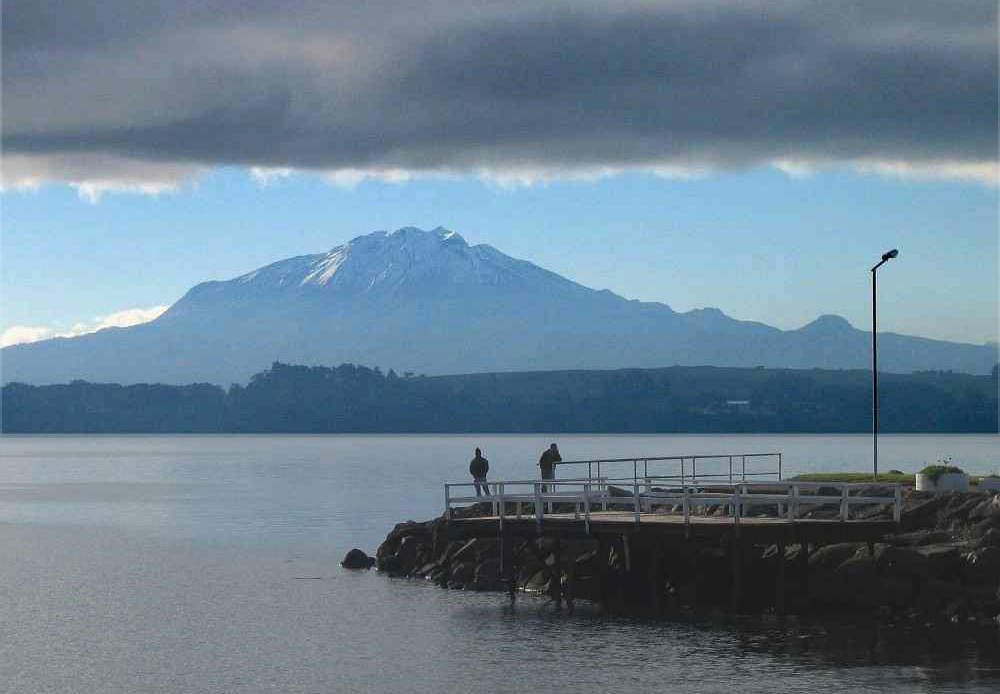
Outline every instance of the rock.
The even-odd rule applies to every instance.
[[[360,549],[354,548],[347,553],[341,563],[341,566],[348,569],[369,569],[374,565],[376,560],[366,554]]]
[[[413,575],[416,576],[424,577],[428,576],[434,572],[435,570],[439,568],[439,562],[431,562],[423,565],[418,569],[414,571]]]
[[[835,572],[837,576],[850,581],[856,581],[860,584],[868,583],[873,584],[877,582],[878,569],[871,559],[867,555],[866,549],[864,555],[856,554],[846,560],[836,568]]]
[[[540,567],[536,565],[530,566],[522,566],[518,574],[517,581],[519,586],[526,586],[531,579],[540,571]]]
[[[916,549],[926,559],[926,575],[933,578],[946,579],[957,578],[961,573],[965,560],[965,552],[963,546],[959,543],[949,543],[937,545],[928,545]]]
[[[916,587],[917,581],[907,578],[892,576],[884,576],[880,579],[882,599],[885,604],[897,608],[907,607],[913,604],[916,593]]]
[[[549,580],[548,573],[545,571],[539,570],[524,583],[524,589],[529,592],[542,593],[548,592],[549,588]]]
[[[492,580],[500,577],[500,563],[499,559],[493,558],[491,559],[487,559],[478,564],[475,571],[475,577],[477,580],[482,579]]]
[[[976,523],[973,527],[971,533],[975,537],[980,537],[988,533],[991,529],[1000,530],[1000,516],[990,516]]]
[[[453,582],[464,585],[474,580],[476,567],[472,562],[459,562],[452,565],[449,576],[449,588]]]
[[[996,516],[1000,516],[1000,497],[994,496],[981,501],[972,509],[968,512],[968,520],[978,522],[984,519]]]
[[[416,535],[410,535],[403,538],[396,556],[400,564],[400,572],[404,573],[408,573],[415,568],[418,560],[418,554],[425,549],[425,539]]]
[[[474,538],[467,541],[457,549],[454,552],[450,557],[451,562],[462,562],[471,561],[475,559],[477,551],[477,544],[481,541],[477,538]]]
[[[936,496],[920,493],[914,493],[907,500],[917,502],[912,507],[902,509],[900,525],[906,530],[931,529],[937,525],[937,514],[949,503],[949,494],[943,494]]]
[[[389,555],[389,556],[378,558],[376,562],[376,568],[380,571],[393,575],[397,575],[401,573],[401,563],[396,555]]]
[[[976,544],[977,548],[989,547],[987,546],[1000,547],[1000,530],[991,526],[979,538]]]
[[[965,570],[966,579],[971,583],[990,583],[995,584],[1000,582],[1000,548],[992,547],[985,547],[973,551],[967,555]]]
[[[496,540],[479,538],[475,546],[477,560],[481,561],[488,558],[499,556],[499,544]]]
[[[899,546],[906,546],[915,547],[942,543],[950,541],[952,538],[951,534],[942,530],[920,530],[912,532],[904,533],[891,536],[886,540],[891,544]]]
[[[969,610],[969,605],[967,600],[963,597],[959,597],[950,601],[941,612],[944,616],[956,621],[959,620],[967,614]]]
[[[881,575],[911,578],[918,577],[926,577],[928,573],[928,561],[926,556],[916,549],[900,547],[879,543],[874,546],[874,556],[869,559],[867,548],[860,549],[855,555],[856,559],[868,558]]]
[[[962,585],[956,580],[945,581],[931,578],[920,586],[917,603],[924,612],[938,612],[947,604],[963,595]]]
[[[824,546],[815,551],[809,558],[809,563],[810,571],[815,572],[827,572],[835,569],[842,564],[853,555],[861,548],[865,546],[863,543],[837,543]]]

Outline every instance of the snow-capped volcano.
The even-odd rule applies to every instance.
[[[524,260],[514,259],[487,245],[470,246],[460,234],[440,228],[429,231],[408,227],[389,233],[381,231],[358,237],[327,252],[282,260],[227,281],[205,282],[194,287],[154,322],[3,349],[3,382],[58,383],[80,378],[91,381],[188,383],[192,382],[241,383],[276,361],[322,365],[350,362],[429,374],[548,369],[644,367],[684,365],[867,368],[870,336],[836,316],[824,316],[798,330],[784,331],[758,323],[735,320],[715,308],[678,313],[665,304],[630,301],[608,291],[592,290]],[[987,374],[997,359],[996,349],[887,334],[880,336],[880,366],[886,370],[949,369]]]
[[[470,246],[460,234],[439,227],[431,231],[424,231],[411,226],[390,233],[379,231],[358,237],[325,253],[291,258],[274,263],[234,279],[233,283],[281,291],[295,292],[302,288],[321,287],[340,293],[391,293],[401,289],[412,290],[426,287],[428,282],[434,285],[473,286],[477,285],[498,286],[529,282],[537,277],[570,285],[574,284],[527,262],[514,259],[485,244]],[[208,283],[202,287],[229,283]]]

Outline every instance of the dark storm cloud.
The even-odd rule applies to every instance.
[[[906,165],[992,166],[997,154],[997,7],[993,0],[877,2],[726,2],[295,3],[104,0],[96,3],[6,0],[3,4],[3,148],[28,175],[59,176],[52,161],[82,157],[197,167],[222,164],[323,169],[403,169],[415,171],[556,170],[670,166],[727,167],[782,160],[807,162],[868,161]],[[32,162],[43,162],[46,173],[31,172]]]

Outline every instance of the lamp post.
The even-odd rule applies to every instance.
[[[873,480],[877,482],[878,466],[878,416],[877,337],[876,282],[876,272],[878,268],[889,260],[898,257],[898,249],[893,249],[881,255],[881,261],[871,268],[872,282],[872,361],[873,395],[872,405],[873,413]]]

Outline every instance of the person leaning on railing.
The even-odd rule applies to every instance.
[[[490,492],[487,482],[487,477],[489,466],[488,460],[483,456],[479,447],[475,448],[475,456],[470,462],[469,470],[473,480],[477,497],[482,495],[483,493],[488,496]]]
[[[554,471],[556,464],[562,461],[562,459],[558,449],[556,443],[552,443],[541,455],[538,463],[541,469],[541,478],[544,480],[550,480],[554,479]],[[543,485],[542,488],[543,493],[548,491],[547,485]]]

